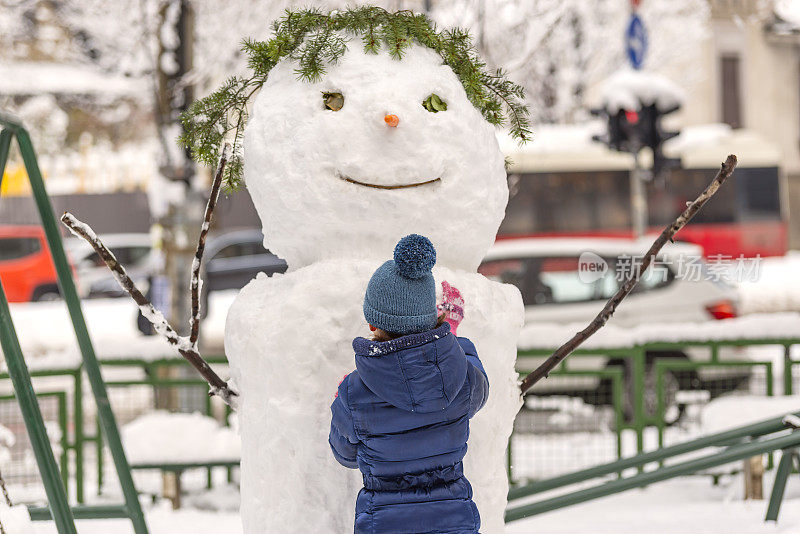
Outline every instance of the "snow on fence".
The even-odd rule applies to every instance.
[[[582,345],[583,349],[624,349],[648,344],[669,343],[708,343],[726,341],[780,340],[785,339],[791,340],[800,337],[800,313],[785,312],[755,314],[719,321],[676,323],[649,323],[629,328],[617,327],[612,321]],[[550,349],[558,346],[575,332],[586,325],[576,324],[569,325],[550,323],[527,324],[523,329],[518,343],[519,349]]]

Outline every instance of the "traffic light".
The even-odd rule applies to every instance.
[[[658,176],[665,171],[671,169],[680,167],[680,159],[666,157],[663,152],[663,146],[664,142],[677,136],[680,132],[672,131],[665,131],[662,126],[661,121],[662,117],[680,110],[680,106],[676,105],[670,108],[664,109],[659,109],[655,103],[641,107],[640,114],[640,133],[642,145],[651,148],[653,155],[653,172],[654,176]]]
[[[607,134],[600,136],[597,135],[593,136],[593,140],[604,143],[610,148],[617,151],[634,153],[638,151],[640,147],[639,134],[640,117],[638,111],[620,109],[614,113],[612,113],[604,109],[595,109],[590,111],[594,115],[606,116],[607,120]]]
[[[657,176],[666,170],[680,167],[680,160],[666,157],[663,152],[663,146],[664,142],[678,135],[678,132],[664,130],[661,124],[661,118],[680,109],[677,105],[670,108],[659,109],[656,103],[648,104],[641,104],[638,110],[630,110],[621,109],[614,112],[604,109],[594,109],[590,112],[596,116],[604,116],[607,120],[607,131],[605,135],[593,136],[593,140],[602,142],[612,149],[617,151],[637,154],[643,147],[649,147],[653,154],[653,175]]]

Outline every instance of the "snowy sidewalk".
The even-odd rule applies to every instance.
[[[741,501],[740,496],[743,483],[737,476],[727,487],[713,487],[707,478],[682,478],[654,485],[648,488],[631,491],[552,512],[514,523],[507,528],[506,534],[528,534],[534,532],[553,534],[618,534],[622,532],[638,532],[650,534],[761,534],[800,534],[800,477],[792,475],[790,482],[777,525],[763,523],[767,501]],[[771,478],[768,474],[766,489],[771,490]]]
[[[762,523],[767,501],[740,501],[742,482],[740,478],[733,479],[726,486],[713,487],[707,478],[682,478],[579,505],[520,521],[508,526],[505,534],[529,534],[535,532],[551,534],[618,534],[622,532],[639,532],[651,534],[677,534],[681,533],[704,534],[800,534],[800,477],[793,475],[790,480],[779,523],[775,525]],[[151,534],[175,534],[187,532],[194,534],[240,534],[242,528],[238,514],[230,512],[210,512],[186,509],[173,512],[165,503],[146,511]],[[79,533],[84,534],[130,534],[132,530],[127,522],[118,520],[77,521]],[[34,534],[57,534],[54,525],[50,523],[35,523]],[[767,480],[767,489],[771,489],[771,480]]]
[[[175,511],[165,504],[146,512],[147,521],[150,534],[182,534],[186,533],[197,534],[239,534],[243,531],[238,513],[224,512],[212,512],[186,509]],[[115,520],[92,520],[90,521],[77,521],[76,525],[80,534],[134,534],[129,521]],[[33,534],[58,534],[54,524],[50,523],[34,523]]]

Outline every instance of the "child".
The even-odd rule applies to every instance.
[[[332,418],[329,442],[335,458],[345,467],[362,470],[364,485],[356,500],[355,533],[384,534],[476,534],[481,526],[478,511],[472,500],[472,488],[463,473],[462,460],[466,452],[470,418],[483,406],[488,396],[488,381],[474,346],[468,339],[454,336],[463,315],[463,302],[457,289],[444,282],[443,315],[438,317],[434,281],[431,271],[436,259],[435,249],[427,238],[413,234],[400,240],[394,251],[394,261],[389,260],[376,270],[368,284],[363,309],[375,339],[356,338],[353,342],[357,370],[344,377],[331,408]]]

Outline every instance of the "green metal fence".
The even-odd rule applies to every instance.
[[[800,344],[800,339],[752,339],[647,343],[635,347],[580,349],[563,362],[547,379],[539,383],[528,396],[517,418],[509,446],[509,475],[512,487],[534,480],[542,481],[591,466],[605,463],[695,437],[701,433],[699,414],[706,403],[723,394],[743,394],[771,396],[777,393],[789,394],[800,389],[800,361],[791,359],[791,348]],[[748,354],[749,347],[776,346],[783,350],[782,381],[775,380],[774,359],[768,360]],[[519,351],[517,368],[522,376],[551,352],[550,348]],[[582,419],[568,414],[577,407],[588,411]],[[588,383],[561,384],[573,378],[592,379]],[[694,355],[692,359],[669,357],[687,351]],[[560,401],[562,413],[547,412]],[[569,405],[569,399],[580,399],[580,405]],[[615,379],[609,377],[609,371],[616,372]],[[612,439],[616,447],[609,446]]]
[[[60,450],[59,466],[67,497],[71,496],[73,486],[66,481],[75,480],[75,502],[84,503],[82,476],[68,477],[70,472],[80,473],[82,469],[82,459],[84,447],[83,437],[77,422],[82,420],[82,405],[83,399],[80,368],[70,369],[60,369],[36,370],[29,372],[36,391],[36,397],[42,399],[53,398],[57,400],[57,417],[60,434]],[[38,470],[33,476],[27,466],[23,469],[18,469],[18,464],[13,463],[4,470],[5,477],[13,485],[20,481],[25,481],[32,476],[41,484]],[[9,422],[15,423],[18,411],[12,412],[4,410],[0,415],[0,423],[7,427]],[[30,452],[30,443],[26,434],[17,431],[14,436],[21,436],[24,440],[17,446],[20,451]],[[6,383],[5,390],[11,390],[9,373],[0,373],[0,384]],[[16,400],[16,395],[0,395],[0,400]],[[43,413],[48,414],[46,404],[42,406]],[[45,421],[49,420],[45,415]]]
[[[31,371],[31,375],[40,399],[53,399],[57,403],[54,410],[47,411],[48,404],[44,401],[40,403],[48,421],[55,420],[59,429],[59,468],[69,500],[81,504],[87,503],[87,488],[91,488],[96,495],[102,494],[110,477],[115,475],[113,463],[109,463],[110,450],[104,445],[104,438],[99,420],[91,402],[85,396],[84,382],[85,377],[80,366],[72,369],[67,368]],[[232,409],[217,398],[208,396],[208,384],[198,378],[183,359],[168,359],[150,360],[129,358],[101,361],[103,373],[112,377],[105,381],[109,400],[119,424],[124,425],[139,416],[157,409],[187,412],[200,412],[214,417],[226,425]],[[11,427],[20,442],[15,453],[19,458],[29,455],[31,451],[27,436],[21,427],[22,419],[17,412],[2,409],[4,400],[7,404],[16,399],[13,395],[0,395],[0,424]],[[14,461],[4,468],[4,475],[12,487],[25,483],[42,483],[37,471],[31,471],[29,463]],[[220,372],[227,362],[223,356],[211,356],[208,361]],[[11,391],[8,373],[0,373],[0,392],[4,386]],[[211,473],[208,468],[206,486],[211,487]],[[233,468],[228,468],[227,480],[233,480]]]
[[[517,418],[509,446],[508,469],[512,486],[545,479],[623,458],[695,436],[670,426],[666,418],[665,377],[669,373],[711,369],[747,369],[751,379],[748,392],[768,396],[779,392],[790,393],[798,388],[789,380],[775,381],[772,361],[724,361],[720,349],[726,346],[742,346],[750,340],[692,344],[709,350],[709,358],[703,361],[663,358],[647,364],[648,351],[675,349],[677,344],[646,345],[632,349],[603,349],[579,351],[553,372],[549,378],[536,386]],[[205,383],[196,379],[182,359],[149,360],[129,358],[102,361],[111,405],[121,425],[142,414],[157,408],[178,411],[196,411],[215,416],[224,424],[230,409],[207,396]],[[69,493],[79,503],[86,502],[86,487],[102,492],[109,477],[107,452],[102,454],[102,435],[94,412],[86,413],[83,387],[80,368],[32,372],[34,379],[62,377],[65,385],[61,392],[65,399],[68,417],[64,445],[68,460],[64,466],[73,475]],[[590,381],[594,390],[568,395],[551,391],[560,380],[566,390],[580,380]],[[648,372],[655,373],[654,396],[657,408],[653,414],[645,406],[645,391],[649,385]],[[530,357],[541,357],[549,351],[521,351],[519,373],[529,371]],[[798,377],[800,361],[785,358],[783,372],[785,377]],[[796,340],[761,340],[753,344],[785,346],[787,355]],[[596,369],[598,356],[611,359],[615,364]],[[227,365],[223,356],[209,358],[215,366]]]
[[[588,371],[559,369],[551,373],[549,381],[568,384],[588,380],[603,384],[602,391],[575,397],[543,394],[535,387],[532,395],[528,395],[524,405],[516,419],[508,450],[508,468],[509,480],[514,484],[608,461],[623,456],[622,429],[626,427],[623,410],[624,386],[624,374],[622,369],[614,367],[597,371]],[[567,445],[564,440],[577,440],[574,448]],[[569,450],[582,452],[569,454]]]
[[[196,374],[183,359],[173,360],[141,361],[133,359],[104,361],[104,367],[118,370],[126,368],[142,370],[143,378],[135,379],[112,379],[106,381],[110,394],[110,400],[120,422],[123,425],[152,410],[159,409],[175,412],[197,412],[216,418],[224,425],[228,424],[231,408],[217,398],[208,395],[208,384],[201,379],[196,378]],[[106,474],[106,451],[100,447],[103,442],[99,433],[91,438],[93,444],[96,463],[97,489],[98,494],[103,493]],[[212,366],[221,367],[228,364],[224,357],[213,356],[207,359]],[[207,466],[205,487],[210,489],[213,483],[212,468]],[[233,467],[227,467],[227,481],[233,480]]]
[[[18,484],[41,484],[41,478],[38,470],[32,467],[28,460],[31,447],[30,442],[24,430],[24,421],[15,395],[0,395],[0,423],[14,434],[15,438],[19,438],[10,451],[10,457],[8,465],[4,466],[5,480],[12,488]],[[69,486],[69,463],[68,456],[70,444],[68,437],[67,418],[67,395],[64,391],[39,392],[35,393],[41,408],[51,444],[59,450],[58,462],[64,487],[68,490]],[[53,428],[47,422],[55,423],[57,430],[55,436],[49,431]],[[12,499],[17,500],[13,494]]]

